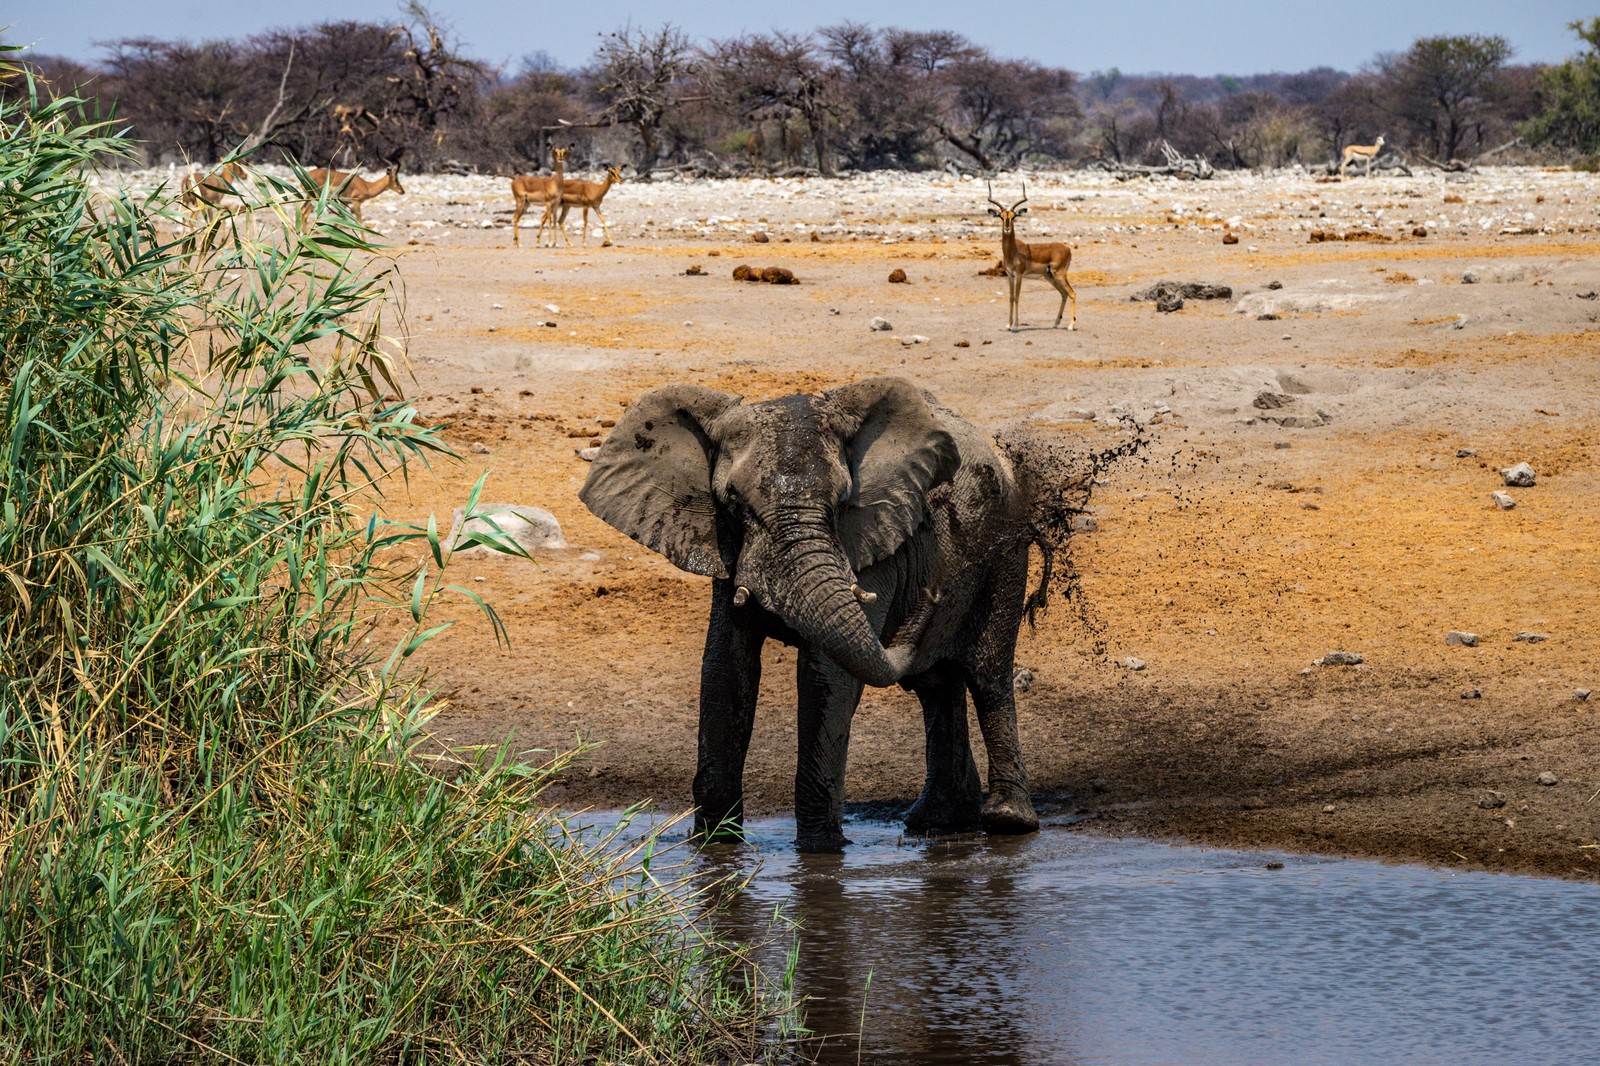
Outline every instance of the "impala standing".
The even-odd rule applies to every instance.
[[[307,171],[306,180],[313,190],[327,189],[330,197],[335,198],[349,206],[358,222],[362,220],[362,203],[390,189],[400,194],[406,193],[398,177],[398,164],[390,164],[382,178],[366,179],[355,173],[320,168]],[[314,200],[308,200],[301,208],[302,228],[314,205]]]
[[[565,147],[553,146],[549,149],[553,158],[554,176],[526,175],[514,176],[511,180],[511,189],[515,203],[512,226],[515,245],[520,246],[520,220],[530,204],[541,203],[547,207],[535,240],[541,240],[546,220],[554,221],[553,204],[558,204],[564,192],[564,166],[569,153],[576,145],[572,143]],[[553,232],[550,240],[553,247],[555,239]]]
[[[1373,160],[1379,153],[1384,143],[1384,136],[1379,136],[1373,145],[1366,146],[1350,145],[1343,148],[1340,172],[1341,179],[1345,176],[1346,167],[1355,159],[1364,159],[1366,164],[1365,171],[1365,176],[1369,177]]]
[[[1061,302],[1053,328],[1059,327],[1063,313],[1071,302],[1070,330],[1076,330],[1076,293],[1067,278],[1072,256],[1072,249],[1064,243],[1056,242],[1030,244],[1017,239],[1015,232],[1015,219],[1028,211],[1023,205],[1028,201],[1024,182],[1022,198],[1008,209],[992,198],[992,184],[989,189],[990,214],[1002,220],[1001,257],[1009,282],[1009,306],[1008,329],[1015,333],[1019,326],[1019,301],[1023,280],[1028,277],[1042,277],[1049,281],[1061,295]]]
[[[583,211],[582,232],[582,244],[587,245],[588,214],[592,208],[603,228],[604,246],[610,245],[608,225],[600,209],[600,205],[611,186],[623,180],[619,166],[607,166],[604,182],[569,181],[565,183],[560,202],[560,211],[557,223],[565,234],[565,223],[568,212],[573,207],[581,207]]]

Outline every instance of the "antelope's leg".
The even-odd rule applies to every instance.
[[[1058,273],[1051,269],[1046,275],[1061,296],[1061,301],[1053,328],[1058,328],[1063,314],[1066,310],[1070,300],[1072,308],[1072,315],[1069,325],[1069,331],[1076,329],[1075,302],[1075,291],[1063,273]]]

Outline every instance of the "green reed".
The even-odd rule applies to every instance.
[[[506,749],[448,762],[423,755],[430,694],[406,658],[439,630],[428,610],[442,596],[478,598],[441,578],[449,554],[434,525],[397,525],[380,518],[382,490],[418,462],[454,457],[404,398],[403,349],[389,334],[399,281],[368,232],[335,209],[301,230],[291,184],[261,178],[251,206],[195,227],[161,190],[144,195],[97,190],[94,176],[131,146],[69,97],[48,101],[0,54],[0,590],[0,1062],[700,1062],[769,1059],[793,1022],[787,990],[705,929],[709,895],[649,867],[650,852],[575,842],[538,799],[567,756],[533,766]],[[376,626],[400,618],[405,630],[394,646],[379,646]]]

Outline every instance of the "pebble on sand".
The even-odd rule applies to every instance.
[[[1512,487],[1526,487],[1533,486],[1536,482],[1536,474],[1532,467],[1526,462],[1521,462],[1513,466],[1500,471],[1506,485]]]

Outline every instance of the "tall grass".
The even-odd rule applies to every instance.
[[[19,73],[22,97],[0,107],[0,1062],[719,1062],[760,1057],[788,1007],[735,950],[698,931],[699,895],[662,888],[645,855],[575,843],[539,809],[538,790],[564,760],[533,768],[508,753],[431,772],[420,752],[429,699],[405,659],[441,628],[428,621],[446,555],[435,526],[393,526],[377,517],[383,486],[448,448],[403,399],[398,349],[384,334],[397,280],[359,226],[335,214],[300,232],[292,204],[233,214],[198,241],[161,235],[179,220],[163,191],[143,197],[95,191],[96,166],[130,147],[66,97],[43,103]],[[397,647],[375,648],[372,624],[386,611],[409,626]]]

